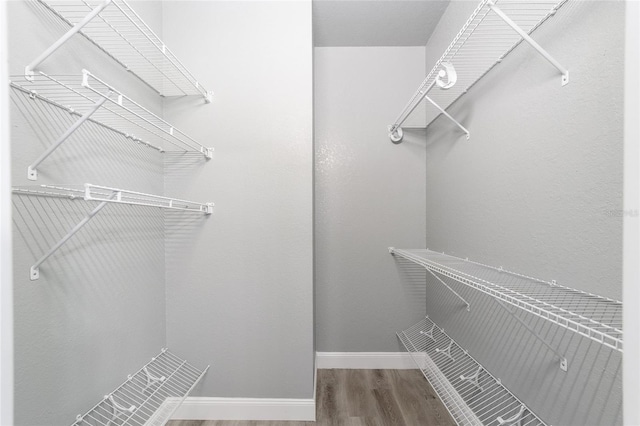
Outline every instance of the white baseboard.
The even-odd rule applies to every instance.
[[[315,421],[315,399],[239,398],[193,397],[188,397],[176,411],[171,419],[180,420],[267,420],[290,421]]]
[[[410,354],[405,352],[316,352],[316,365],[317,369],[416,369],[417,367]]]

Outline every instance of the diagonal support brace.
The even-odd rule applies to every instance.
[[[79,22],[70,29],[59,39],[51,46],[29,64],[25,68],[25,78],[30,81],[33,81],[34,73],[35,68],[42,62],[52,54],[74,35],[77,33],[108,6],[113,0],[104,0],[101,4],[96,7]]]
[[[465,303],[467,307],[467,311],[470,311],[470,304],[461,296],[453,289],[448,285],[439,277],[431,270],[427,268],[425,268],[431,275],[455,295],[463,302]]]
[[[542,56],[550,63],[562,73],[562,87],[569,83],[569,71],[564,67],[543,48],[528,34],[523,30],[500,9],[495,4],[494,0],[489,0],[487,3],[490,9],[495,13],[508,25],[515,31]]]
[[[459,128],[466,134],[466,139],[469,140],[470,138],[470,132],[463,126],[454,118],[449,114],[434,101],[430,98],[427,96],[424,97],[428,101],[434,106],[445,116],[450,120]]]
[[[105,97],[101,97],[98,101],[94,103],[90,110],[85,113],[70,127],[42,154],[28,167],[28,172],[27,176],[29,180],[37,180],[37,167],[59,147],[63,143],[87,120],[105,103],[110,94]]]

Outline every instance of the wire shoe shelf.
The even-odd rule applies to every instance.
[[[543,421],[530,410],[497,379],[486,370],[448,335],[428,317],[398,334],[397,335],[415,362],[434,389],[458,425],[471,425],[500,426],[507,425],[530,426],[546,425]]]
[[[25,77],[31,78],[37,66],[75,34],[79,33],[83,35],[127,70],[138,77],[162,96],[202,95],[207,103],[211,101],[212,93],[207,91],[125,0],[67,0],[55,1],[37,0],[73,28],[71,29],[25,68]]]
[[[524,40],[562,73],[562,86],[569,82],[569,71],[565,68],[531,38],[530,34],[552,16],[567,0],[482,0],[405,106],[393,124],[389,126],[389,137],[396,143],[402,140],[402,124],[424,98],[436,107],[427,111],[427,127],[442,113],[469,136],[469,131],[445,111],[450,106],[489,71],[503,60],[505,56]],[[450,73],[450,69],[454,69],[456,77],[451,85],[429,93],[443,73]]]
[[[92,210],[77,224],[30,267],[30,280],[38,280],[40,276],[39,268],[42,264],[80,230],[108,204],[113,203],[176,210],[207,215],[212,214],[214,203],[202,203],[161,196],[134,191],[103,186],[86,183],[83,189],[66,186],[42,185],[38,188],[26,187],[13,187],[13,193],[30,196],[36,196],[71,199],[70,200],[82,199],[86,201],[96,201],[100,203]]]
[[[553,281],[547,281],[508,271],[500,267],[494,267],[444,254],[422,249],[400,249],[390,248],[390,253],[399,256],[422,266],[428,270],[452,279],[502,301],[577,333],[612,349],[623,351],[622,313],[623,307],[622,302],[560,285]]]
[[[208,365],[203,371],[193,366],[164,348],[160,353],[133,375],[128,376],[127,380],[85,414],[77,416],[76,421],[70,426],[113,426],[136,425],[157,426],[164,425],[209,369]]]
[[[80,117],[36,160],[28,167],[28,179],[37,180],[37,166],[72,135],[85,121],[89,120],[122,134],[131,140],[162,152],[166,151],[164,145],[181,152],[197,152],[203,154],[207,160],[212,158],[213,148],[206,147],[158,116],[134,101],[115,88],[86,70],[80,75],[51,76],[41,72],[34,74],[32,80],[25,83],[18,83],[14,80],[10,81],[11,86],[27,94],[33,99],[38,99],[67,110],[70,113]]]

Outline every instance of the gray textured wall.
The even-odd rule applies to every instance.
[[[448,110],[472,132],[469,142],[442,116],[427,129],[427,244],[429,248],[546,279],[555,279],[561,284],[614,298],[621,298],[622,218],[614,212],[622,209],[622,125],[623,80],[618,77],[623,64],[624,28],[624,6],[622,2],[569,2],[533,36],[571,72],[571,83],[561,88],[559,73],[526,45],[521,45]],[[438,282],[428,280],[427,313],[454,338],[545,420],[552,424],[597,425],[621,423],[621,355],[528,315],[521,317],[548,339],[569,359],[569,372],[559,371],[557,358],[497,305],[481,295],[456,283],[450,284],[472,303],[468,314]],[[427,45],[427,67],[431,67],[476,5],[454,0]]]
[[[214,158],[206,165],[196,164],[196,173],[188,173],[168,155],[166,164],[166,193],[215,201],[215,212],[206,227],[196,223],[184,226],[167,221],[167,340],[170,347],[178,348],[194,363],[212,365],[195,396],[297,398],[311,398],[313,394],[314,360],[313,335],[313,226],[312,67],[311,2],[181,2],[163,2],[165,41],[184,62],[195,69],[203,70],[201,82],[215,92],[213,104],[204,107],[198,99],[166,100],[165,117],[180,127],[192,129],[194,136],[215,148]],[[187,23],[188,31],[174,22]]]
[[[395,332],[420,319],[424,312],[424,272],[419,268],[398,268],[386,248],[390,246],[423,246],[425,236],[425,157],[424,130],[407,129],[405,141],[402,145],[393,145],[387,136],[386,126],[392,122],[425,76],[424,49],[420,47],[339,47],[335,48],[315,48],[315,98],[316,180],[315,184],[316,214],[316,334],[318,351],[355,352],[400,351]],[[424,109],[418,109],[407,123],[407,127],[424,125]]]
[[[29,281],[29,267],[96,204],[88,202],[13,195],[15,323],[15,425],[64,425],[73,422],[77,414],[85,412],[156,354],[165,345],[165,316],[163,216],[159,210],[140,207],[108,206],[72,239],[41,266],[41,278],[36,281]],[[39,181],[26,180],[26,169],[75,118],[11,89],[12,157],[13,185],[44,184],[80,184],[88,182],[154,193],[163,192],[163,160],[161,154],[134,144],[95,125],[85,124],[40,167]],[[78,74],[84,66],[152,110],[161,112],[161,99],[83,38],[76,36],[41,65],[40,69],[50,74]],[[69,28],[35,2],[9,2],[9,41],[11,74],[20,75],[26,65]],[[140,2],[133,5],[156,30],[161,31],[161,9],[158,2]]]

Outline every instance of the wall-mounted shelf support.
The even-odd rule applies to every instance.
[[[523,415],[525,411],[526,407],[522,405],[517,413],[515,414],[511,417],[507,419],[503,419],[502,417],[498,417],[497,420],[499,425],[502,426],[521,426],[522,424]]]
[[[388,125],[389,136],[392,142],[397,144],[401,142],[403,138],[403,134],[402,125],[413,111],[414,111],[423,99],[426,99],[442,112],[452,121],[467,134],[467,139],[469,139],[469,132],[457,121],[447,113],[430,98],[428,96],[429,91],[436,85],[441,89],[445,90],[454,86],[457,80],[457,74],[453,65],[447,62],[443,62],[439,65],[442,67],[439,71],[435,79],[428,85],[423,83],[400,114],[396,119],[393,125]],[[444,80],[445,76],[447,80]]]
[[[106,395],[104,398],[111,404],[112,410],[111,418],[108,420],[107,425],[108,426],[115,423],[121,416],[125,416],[130,415],[136,410],[136,406],[132,405],[128,407],[126,407],[118,403],[114,398],[112,394],[110,395]]]
[[[66,33],[25,68],[25,77],[32,80],[36,69],[41,63],[74,35],[79,33],[97,46],[130,73],[140,79],[159,94],[165,96],[201,95],[206,103],[212,102],[213,92],[206,90],[154,32],[125,0],[105,0],[97,6],[92,2],[81,0],[71,0],[63,2],[37,0],[71,27]]]
[[[200,213],[207,215],[212,214],[214,203],[201,203],[127,190],[89,184],[87,182],[83,189],[79,189],[45,185],[41,185],[42,188],[52,189],[58,192],[43,191],[21,188],[14,188],[13,192],[19,194],[52,197],[60,197],[72,199],[80,199],[80,193],[85,201],[99,201],[100,203],[42,256],[30,267],[30,277],[31,281],[39,279],[39,267],[44,262],[79,231],[109,203],[154,207]]]
[[[44,161],[50,155],[63,143],[87,120],[103,105],[111,94],[111,92],[106,96],[101,98],[86,112],[77,120],[44,152],[28,167],[28,172],[27,176],[29,180],[37,180],[38,175],[37,170],[38,165]]]
[[[47,58],[90,22],[106,8],[113,0],[104,0],[103,2],[93,9],[80,21],[70,29],[60,38],[40,55],[25,67],[25,78],[30,81],[33,81],[34,77],[34,70]]]
[[[439,277],[433,272],[433,271],[429,270],[427,271],[437,280],[462,301],[464,302],[467,307],[466,310],[470,312],[470,304],[461,296],[453,289],[448,285]]]
[[[437,348],[435,350],[436,353],[440,353],[451,360],[453,362],[455,362],[455,360],[451,353],[452,346],[453,344],[453,340],[450,340],[449,344],[445,349]],[[440,331],[444,332],[444,329]]]
[[[85,414],[77,416],[73,426],[105,426],[138,425],[157,426],[164,425],[168,422],[175,411],[207,372],[209,365],[203,371],[197,368],[163,348],[160,354],[136,373],[128,376],[127,380]],[[150,391],[145,386],[149,375],[167,377]]]
[[[569,71],[564,67],[543,48],[528,34],[518,25],[511,19],[497,6],[493,0],[488,0],[487,4],[491,10],[495,13],[516,32],[543,57],[556,68],[561,72],[562,76],[561,82],[562,86],[568,84],[569,80]]]
[[[515,319],[543,344],[559,358],[560,362],[560,369],[565,372],[568,371],[568,362],[567,358],[554,347],[544,338],[536,331],[516,315],[516,310],[510,310],[502,301],[495,299],[493,300]]]
[[[483,387],[481,386],[479,381],[480,375],[481,369],[482,371],[482,366],[478,366],[478,367],[475,373],[471,375],[467,376],[463,375],[460,375],[460,380],[462,381],[466,381],[470,383],[481,391],[483,391]]]

